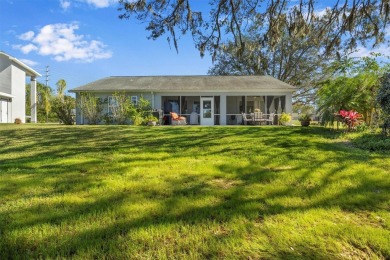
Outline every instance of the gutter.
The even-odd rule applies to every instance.
[[[0,93],[0,97],[13,98],[15,98],[15,96],[13,96],[13,95],[1,92]]]

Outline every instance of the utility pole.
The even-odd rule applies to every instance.
[[[48,86],[49,76],[49,67],[47,64],[46,68],[46,72],[45,70],[46,73],[45,77],[46,75],[46,88]]]

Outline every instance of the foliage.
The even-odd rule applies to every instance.
[[[19,118],[15,118],[14,123],[17,124],[21,124],[22,122],[23,121]]]
[[[133,125],[140,125],[145,122],[145,118],[151,116],[152,108],[150,102],[141,96],[137,104],[132,104],[130,97],[123,92],[117,92],[113,94],[111,98],[103,100],[101,98],[97,97],[91,93],[85,92],[87,93],[80,93],[78,107],[82,112],[85,119],[87,119],[88,124],[99,124],[103,119],[105,124],[127,124],[129,119]],[[103,106],[106,102],[109,108],[109,112],[103,115]]]
[[[284,112],[283,112],[280,117],[279,120],[279,122],[283,125],[284,125],[291,121],[291,115]]]
[[[351,140],[351,142],[355,147],[372,152],[378,152],[390,154],[390,138],[386,138],[386,137],[377,133],[362,132],[364,133],[360,133],[346,136],[347,138]]]
[[[174,48],[178,49],[178,40],[181,34],[191,33],[195,44],[202,56],[208,49],[213,55],[214,61],[216,54],[224,44],[224,36],[234,41],[233,46],[238,55],[252,49],[245,36],[251,24],[255,23],[262,30],[261,45],[268,45],[272,49],[279,44],[285,33],[290,37],[305,37],[311,34],[315,35],[313,44],[322,43],[327,53],[334,52],[343,47],[354,48],[359,43],[375,45],[385,41],[384,36],[389,17],[390,3],[386,0],[373,1],[369,0],[353,1],[339,1],[324,10],[321,2],[313,0],[299,0],[292,4],[287,0],[276,1],[242,0],[233,1],[219,0],[213,0],[209,2],[210,8],[207,14],[199,10],[194,10],[190,0],[173,1],[145,0],[119,0],[121,14],[118,16],[122,19],[135,18],[148,24],[146,28],[150,33],[150,38],[156,39],[166,34],[169,42],[173,40]]]
[[[298,120],[301,121],[311,121],[312,114],[311,116],[311,114],[307,114],[303,113],[304,114],[299,115]]]
[[[152,107],[150,102],[146,99],[141,96],[139,100],[138,99],[138,103],[135,107],[135,111],[134,109],[131,114],[131,118],[133,122],[134,125],[141,125],[145,120],[146,117],[147,119],[150,115],[151,116]]]
[[[153,121],[157,122],[158,120],[156,117],[150,114],[150,116],[149,114],[146,118],[145,116],[145,122]]]
[[[58,121],[56,114],[52,110],[52,106],[53,100],[52,102],[53,95],[52,90],[50,86],[46,86],[43,84],[39,82],[37,82],[37,118],[38,122],[53,122]],[[31,86],[30,84],[26,84],[26,115],[30,115],[31,113],[31,95],[30,97]]]
[[[293,105],[292,112],[295,113],[301,114],[302,113],[310,114],[314,114],[315,110],[316,109],[312,106],[302,102],[294,102]]]
[[[102,115],[103,107],[103,103],[101,99],[93,94],[87,92],[85,93],[81,92],[79,95],[78,107],[81,111],[82,112],[82,116],[86,119],[88,124],[95,125],[100,123],[103,118],[103,113]]]
[[[0,259],[209,259],[327,259],[331,258],[390,259],[389,172],[390,154],[369,152],[346,145],[344,139],[337,139],[334,132],[319,127],[306,129],[277,127],[254,128],[250,127],[185,127],[153,128],[121,126],[91,126],[16,125],[11,124],[0,127],[0,144],[0,160],[1,183],[0,196]]]
[[[340,110],[338,114],[342,121],[347,127],[347,131],[350,131],[356,128],[361,122],[362,115],[357,112],[352,110],[348,111],[344,110]]]
[[[56,84],[57,88],[57,96],[61,98],[62,97],[66,94],[65,93],[66,85],[67,85],[65,80],[63,79],[59,79],[61,80],[58,80]]]
[[[64,124],[67,125],[72,125],[74,122],[74,116],[72,112],[74,110],[75,106],[75,100],[73,97],[65,95],[65,96],[61,97],[57,96],[53,98],[52,103],[53,101],[53,110],[57,116],[58,120]]]
[[[57,117],[60,121],[61,122],[67,125],[72,125],[74,122],[74,117],[73,110],[75,109],[76,103],[74,98],[70,96],[64,94],[66,86],[66,81],[62,79],[61,79],[56,83],[57,87],[57,96],[52,99],[52,108],[55,113],[56,113]]]
[[[49,115],[52,109],[51,98],[52,100],[52,91],[50,87],[49,86],[45,86],[41,94],[41,99],[43,108],[45,112],[46,118],[46,123],[48,123],[49,119]]]
[[[327,54],[322,42],[315,43],[316,35],[308,35],[303,38],[300,36],[292,37],[286,32],[282,35],[282,39],[273,47],[267,44],[262,44],[263,35],[261,33],[263,27],[253,23],[253,32],[248,33],[246,45],[251,47],[238,55],[233,42],[230,42],[221,48],[216,55],[216,59],[208,73],[212,75],[268,75],[297,87],[293,97],[297,101],[305,103],[313,102],[319,82],[330,76],[327,68],[329,61],[337,57],[334,55]]]
[[[384,135],[390,135],[390,73],[383,77],[383,80],[380,88],[376,97],[377,101],[381,107],[383,112],[383,131]]]
[[[109,110],[110,108],[109,114],[117,124],[126,124],[128,119],[135,113],[135,108],[131,101],[130,97],[126,96],[125,92],[115,92],[113,95],[111,100],[108,100],[109,104]]]
[[[360,59],[348,59],[341,63],[335,65],[340,72],[336,77],[323,82],[321,87],[318,92],[318,100],[319,112],[321,116],[323,124],[329,123],[333,124],[335,120],[333,114],[341,110],[350,110],[354,109],[361,112],[363,119],[368,126],[370,126],[376,123],[374,120],[375,116],[378,112],[375,97],[380,85],[380,79],[384,73],[389,70],[388,64],[381,66],[374,57],[367,57]]]

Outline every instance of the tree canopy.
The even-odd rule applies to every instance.
[[[209,0],[209,14],[193,8],[197,1],[185,0],[119,0],[121,14],[118,16],[122,19],[134,18],[147,23],[146,30],[150,31],[150,38],[155,39],[167,34],[168,41],[173,43],[175,48],[178,49],[178,39],[181,34],[190,33],[194,40],[195,45],[203,56],[207,49],[215,59],[219,49],[228,41],[233,41],[235,50],[239,56],[246,50],[250,50],[250,44],[245,36],[248,32],[250,25],[256,22],[262,35],[258,40],[263,45],[273,48],[279,44],[286,32],[291,37],[304,37],[310,33],[316,35],[312,44],[319,43],[323,44],[327,53],[338,53],[338,49],[353,48],[359,43],[364,45],[369,44],[374,46],[384,42],[386,26],[389,20],[390,0],[337,0],[325,8],[317,0],[299,0],[295,1],[283,0]]]

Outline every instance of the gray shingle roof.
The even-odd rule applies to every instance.
[[[295,87],[269,76],[117,76],[104,78],[70,90],[70,92],[99,91],[97,92],[110,91],[179,91],[254,91],[265,90],[294,91]]]

